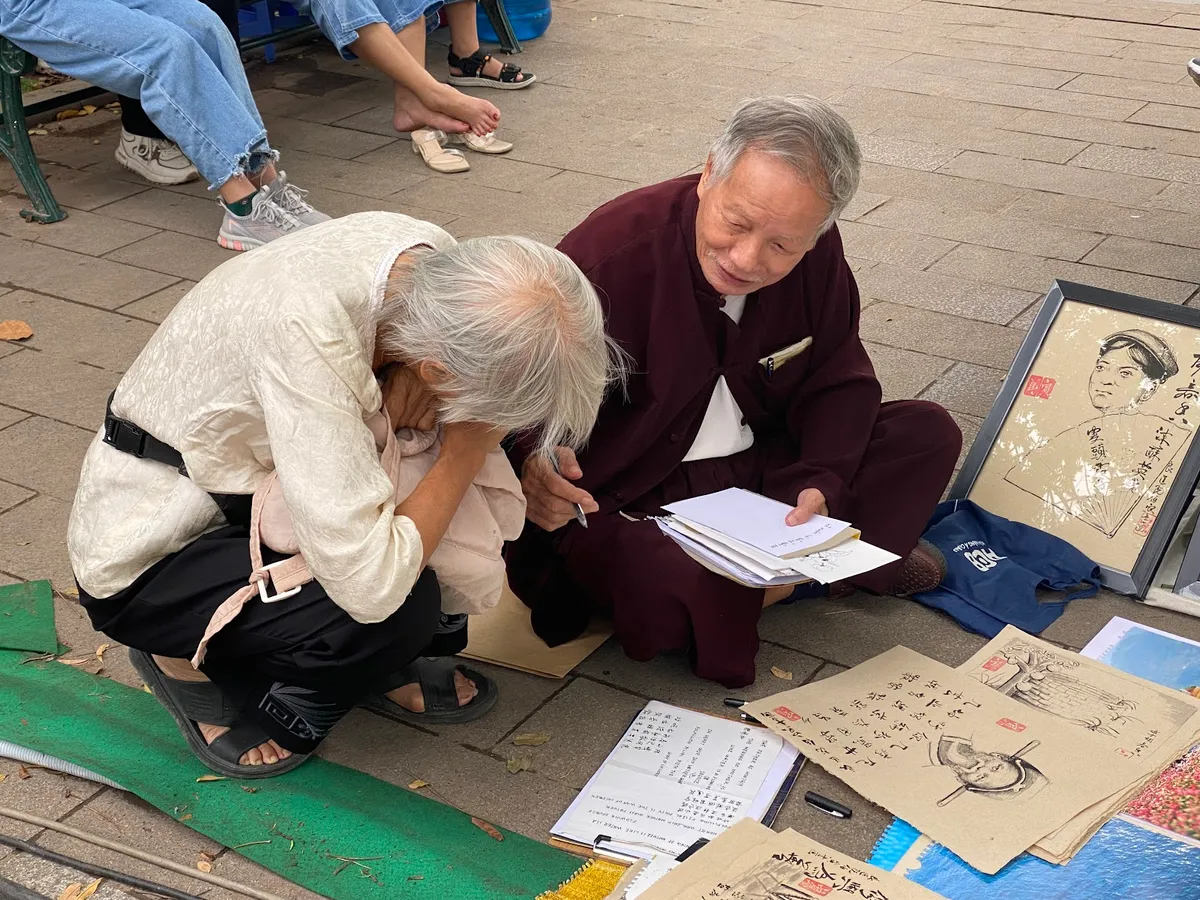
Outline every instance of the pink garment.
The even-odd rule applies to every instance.
[[[504,585],[505,565],[501,555],[504,542],[517,539],[522,531],[527,506],[519,480],[502,449],[489,454],[429,560],[441,587],[443,613],[452,614],[479,614],[496,605]],[[258,595],[266,602],[286,601],[287,592],[313,580],[296,541],[291,518],[274,472],[258,487],[253,498],[250,535],[250,550],[253,569],[248,585],[229,597],[212,616],[191,663],[197,667],[202,662],[209,640],[240,612],[244,604]],[[407,498],[432,466],[440,448],[440,434],[404,428],[394,433],[385,409],[366,419],[381,453],[380,462],[394,486],[396,504]],[[260,548],[264,545],[280,553],[293,554],[290,558],[264,568]],[[276,588],[273,596],[267,587]]]

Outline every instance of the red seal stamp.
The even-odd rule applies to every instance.
[[[772,710],[774,713],[791,722],[799,721],[802,717],[783,705]]]
[[[822,897],[826,896],[834,890],[832,886],[822,884],[807,876],[799,885],[800,889]]]
[[[999,726],[1018,733],[1025,731],[1027,726],[1008,718],[1002,718],[995,723]]]
[[[1027,380],[1024,392],[1025,396],[1035,397],[1041,399],[1050,399],[1051,395],[1056,383],[1056,379],[1043,376],[1031,375]]]
[[[982,667],[986,670],[994,672],[1004,668],[1008,661],[1003,657],[999,656],[993,656],[985,662]]]

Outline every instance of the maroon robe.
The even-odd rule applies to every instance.
[[[869,541],[904,556],[913,548],[952,474],[961,444],[961,432],[943,408],[921,401],[881,404],[881,389],[858,333],[860,301],[836,228],[831,229],[783,280],[748,296],[739,324],[722,313],[723,299],[705,280],[696,252],[697,175],[629,192],[597,210],[558,245],[598,287],[611,335],[634,360],[627,393],[607,398],[589,445],[578,457],[584,475],[578,482],[601,506],[585,530],[574,521],[550,535],[530,523],[508,554],[509,583],[533,612],[534,627],[547,642],[558,643],[579,634],[593,607],[611,610],[618,636],[629,656],[644,661],[663,651],[689,649],[696,674],[738,687],[753,681],[763,591],[740,586],[699,566],[650,522],[631,522],[617,511],[658,512],[661,504],[733,486],[745,487],[793,506],[801,489],[819,488],[832,516],[852,521]],[[734,456],[684,463],[722,374],[755,436],[753,447]],[[811,335],[812,346],[768,375],[758,360]],[[891,583],[898,563],[858,578],[857,585],[881,592]],[[518,470],[530,448],[520,443],[511,453]]]

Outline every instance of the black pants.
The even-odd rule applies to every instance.
[[[164,135],[146,114],[137,98],[118,96],[121,107],[121,118],[123,129],[132,135],[160,139],[165,139]],[[213,10],[219,16],[235,39],[239,39],[238,0],[196,0]]]
[[[209,643],[202,671],[247,718],[254,721],[282,746],[296,752],[310,752],[346,712],[368,693],[386,691],[407,683],[401,671],[418,656],[450,656],[466,647],[466,617],[442,617],[437,576],[427,567],[401,607],[383,622],[361,625],[336,605],[316,580],[303,586],[297,595],[269,605],[253,598]],[[251,569],[247,526],[234,524],[211,532],[153,566],[125,590],[101,600],[80,589],[80,599],[96,630],[132,648],[172,658],[191,658],[213,613],[224,600],[246,584]],[[264,548],[264,564],[285,558]]]

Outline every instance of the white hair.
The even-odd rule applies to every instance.
[[[486,237],[465,240],[445,249],[415,253],[411,265],[394,273],[389,281],[377,333],[379,345],[388,357],[411,363],[429,361],[443,367],[448,379],[440,386],[439,422],[484,422],[511,432],[539,431],[541,451],[557,446],[580,448],[591,434],[607,387],[625,379],[624,355],[606,335],[603,311],[594,288],[573,261],[555,249],[523,237]]]
[[[717,182],[727,177],[743,154],[751,150],[770,154],[784,161],[830,205],[830,212],[821,229],[822,233],[831,227],[853,197],[859,185],[862,154],[853,130],[845,118],[824,101],[810,96],[768,96],[742,102],[736,110],[711,148],[709,156],[710,178]]]

